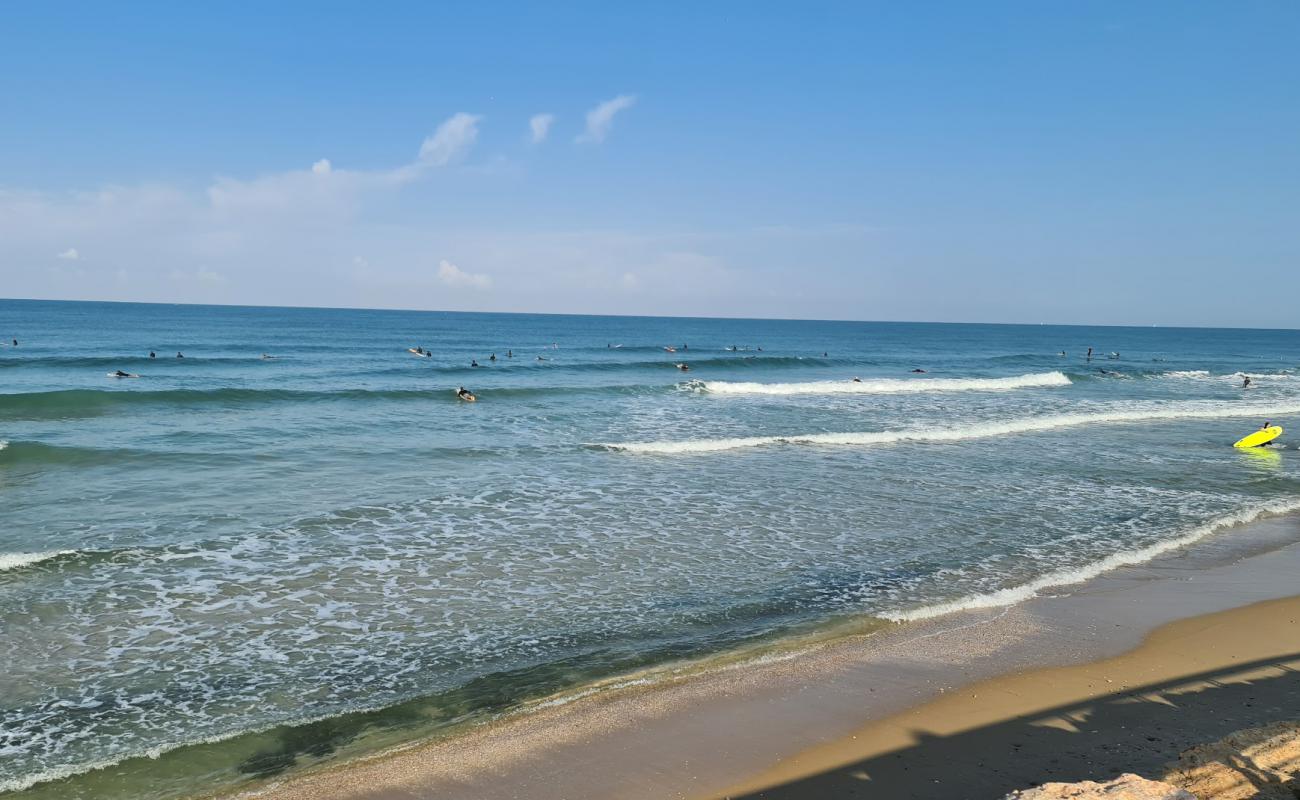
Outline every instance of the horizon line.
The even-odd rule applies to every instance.
[[[877,319],[679,315],[663,314],[602,314],[585,312],[453,310],[440,309],[358,306],[326,306],[238,303],[210,303],[89,299],[0,297],[0,302],[87,303],[102,303],[106,304],[227,308],[360,311],[405,313],[502,315],[523,316],[562,316],[622,319],[639,319],[722,320],[763,322],[814,322],[880,324],[973,325],[1017,327],[1070,327],[1199,330],[1236,330],[1297,332],[1300,328],[1225,326],[1182,324],[1122,324],[1059,322],[1007,322]]]

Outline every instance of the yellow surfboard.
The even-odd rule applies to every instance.
[[[1235,443],[1233,447],[1242,448],[1258,447],[1275,439],[1283,433],[1283,428],[1280,426],[1271,426],[1252,433],[1244,437]]]

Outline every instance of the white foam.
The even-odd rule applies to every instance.
[[[1033,598],[1044,589],[1081,583],[1117,568],[1146,562],[1162,554],[1185,547],[1221,530],[1246,524],[1267,516],[1273,516],[1300,511],[1300,499],[1274,502],[1218,517],[1194,528],[1182,535],[1140,549],[1118,552],[1098,561],[1083,566],[1055,571],[1025,584],[987,593],[970,595],[956,600],[922,607],[908,611],[882,614],[885,618],[900,622],[920,620],[958,611],[1012,605]]]
[[[1163,373],[1163,377],[1174,378],[1202,378],[1211,376],[1209,370],[1179,370]]]
[[[651,454],[683,454],[713,452],[775,444],[855,445],[861,446],[884,445],[906,442],[945,442],[994,437],[1090,425],[1185,419],[1214,419],[1244,417],[1264,418],[1300,413],[1300,404],[1264,406],[1246,406],[1234,404],[1204,405],[1183,404],[1160,406],[1135,410],[1036,416],[996,422],[986,422],[951,428],[928,428],[894,431],[827,433],[631,443],[607,443],[600,446],[620,451]]]
[[[974,391],[1007,391],[1025,388],[1058,387],[1071,385],[1071,380],[1062,372],[1054,371],[1001,378],[936,378],[849,380],[770,384],[751,382],[701,381],[690,383],[693,388],[712,394],[749,394],[772,395],[828,394],[886,394],[931,393]]]
[[[62,555],[73,553],[74,549],[31,553],[0,553],[0,571],[5,571],[22,567],[41,562]]]

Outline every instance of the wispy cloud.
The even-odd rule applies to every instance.
[[[461,269],[456,265],[444,259],[440,261],[437,275],[439,280],[446,285],[453,287],[466,287],[484,290],[491,288],[491,277],[485,274],[468,272]]]
[[[620,95],[598,105],[586,114],[586,128],[576,141],[581,142],[600,143],[604,141],[612,126],[615,115],[635,104],[637,98],[632,95]]]
[[[449,164],[463,156],[474,144],[478,135],[478,123],[482,120],[482,116],[461,112],[454,115],[439,126],[433,135],[425,139],[419,151],[419,164],[436,167]]]
[[[68,248],[68,249],[57,254],[57,258],[64,260],[74,261],[80,258],[78,250],[75,248]]]
[[[543,142],[547,137],[551,127],[555,120],[555,115],[550,113],[540,113],[530,117],[529,124],[532,143],[537,144]]]
[[[294,170],[245,179],[218,177],[208,189],[209,202],[214,210],[227,215],[246,211],[261,215],[273,210],[303,212],[315,215],[347,213],[354,208],[359,194],[365,191],[409,183],[424,177],[429,170],[447,166],[465,156],[477,140],[480,116],[460,111],[447,119],[421,143],[416,160],[394,168],[373,170],[337,169],[328,158],[319,159],[306,170]]]

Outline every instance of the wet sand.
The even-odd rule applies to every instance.
[[[1149,773],[1184,748],[1242,728],[1300,714],[1300,573],[1300,522],[1289,516],[1223,534],[1193,548],[1013,606],[955,613],[756,662],[682,674],[647,686],[630,686],[544,707],[457,736],[310,773],[257,792],[263,798],[474,798],[949,797],[990,798],[1037,781],[1103,778],[1123,769]]]

